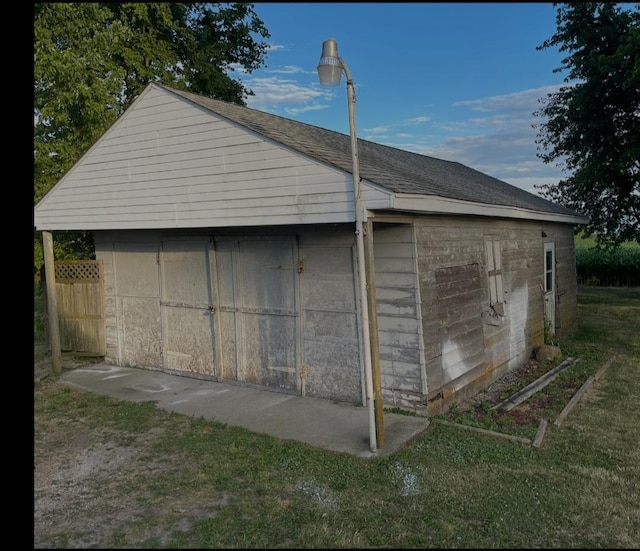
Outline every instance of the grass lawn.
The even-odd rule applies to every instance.
[[[52,376],[35,383],[34,456],[34,542],[36,548],[600,548],[640,548],[640,289],[583,287],[579,291],[580,325],[574,335],[559,342],[563,353],[579,360],[521,406],[527,415],[501,416],[481,401],[469,409],[453,411],[438,419],[533,438],[542,417],[550,421],[540,448],[433,421],[427,431],[407,448],[387,457],[364,459],[327,451],[157,409],[152,403],[128,403],[70,388]],[[593,383],[559,428],[552,423],[574,393],[612,357],[613,361],[602,377]],[[506,397],[526,384],[517,380],[500,392]],[[531,381],[553,364],[530,370]]]

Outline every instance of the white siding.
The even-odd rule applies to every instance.
[[[38,230],[71,230],[188,228],[349,222],[354,220],[352,185],[351,175],[307,158],[158,88],[151,86],[35,208],[35,224]],[[389,205],[389,194],[375,188],[362,187],[371,206]]]
[[[426,395],[426,379],[424,349],[416,256],[416,248],[413,225],[374,225],[374,247],[378,330],[382,394],[385,405],[414,409],[421,409]]]

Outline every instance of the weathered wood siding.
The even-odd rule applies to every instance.
[[[422,324],[418,283],[418,275],[414,229],[411,224],[374,224],[374,248],[379,347],[382,395],[385,405],[413,409],[422,409],[426,388]]]
[[[301,281],[303,373],[305,395],[335,399],[347,402],[362,403],[362,372],[360,346],[360,329],[357,313],[357,296],[354,276],[356,272],[355,263],[354,236],[352,227],[341,230],[310,231],[302,229],[300,237]]]
[[[114,364],[169,370],[185,368],[196,376],[215,373],[220,380],[244,380],[237,358],[247,360],[257,349],[256,340],[237,332],[237,322],[228,318],[234,315],[265,317],[271,311],[265,307],[257,308],[249,296],[243,297],[239,277],[246,279],[250,275],[238,263],[234,266],[227,244],[246,241],[247,235],[264,239],[270,235],[298,239],[300,262],[299,266],[288,266],[287,273],[298,271],[299,284],[278,287],[291,295],[281,298],[287,306],[286,319],[291,321],[291,330],[286,332],[287,342],[276,343],[283,350],[293,350],[298,357],[294,361],[290,357],[276,366],[295,366],[294,380],[299,380],[303,394],[362,404],[362,369],[354,274],[355,266],[353,225],[330,227],[261,228],[253,230],[209,230],[206,235],[197,229],[180,232],[95,232],[96,255],[104,262],[107,322],[107,361]],[[198,367],[210,365],[211,358],[200,343],[196,347],[204,359],[193,358],[183,366],[176,366],[173,356],[167,360],[163,355],[177,349],[183,355],[190,352],[166,332],[176,325],[168,323],[164,310],[184,307],[181,315],[186,315],[195,307],[204,306],[210,285],[201,278],[168,278],[161,262],[163,242],[176,243],[192,241],[191,254],[200,249],[204,239],[218,240],[223,239],[219,244],[218,258],[212,269],[212,276],[218,279],[218,297],[213,297],[218,317],[206,318],[221,325],[213,328],[211,349],[224,373]],[[274,255],[271,267],[280,268],[283,262]],[[280,352],[271,349],[268,357],[277,359]],[[196,310],[190,321],[202,317]],[[194,281],[198,282],[199,289],[189,288]],[[248,281],[249,288],[256,288],[255,282]],[[172,285],[169,295],[165,288],[168,283]],[[262,277],[265,273],[256,272],[253,277]],[[266,251],[269,240],[259,250]],[[221,340],[221,347],[217,347],[215,339]],[[162,300],[172,303],[162,307]],[[247,350],[236,350],[236,345]],[[180,289],[180,280],[186,288]]]
[[[111,272],[112,286],[106,287],[114,293],[107,302],[113,309],[113,316],[108,316],[107,321],[113,320],[117,325],[113,328],[108,328],[108,336],[115,339],[111,348],[108,340],[108,350],[113,349],[116,354],[114,360],[117,365],[159,368],[163,367],[162,348],[163,340],[160,302],[159,243],[152,235],[124,235],[113,242],[107,254],[111,257]],[[96,245],[96,255],[98,258],[98,245]],[[105,272],[105,279],[110,279]]]
[[[163,342],[162,348],[163,365],[166,370],[193,373],[212,377],[216,375],[214,329],[214,314],[210,307],[214,304],[213,293],[213,284],[211,276],[210,240],[204,237],[196,238],[183,238],[176,239],[162,238],[158,260],[160,268],[161,292],[161,311]]]
[[[572,227],[557,224],[485,219],[467,219],[434,216],[415,218],[428,392],[427,399],[429,412],[436,413],[471,396],[500,376],[526,361],[535,345],[543,342],[543,252],[545,239],[556,242],[558,304],[557,316],[564,329],[570,330],[575,323],[577,308],[575,296],[575,256],[569,243],[573,236]],[[487,242],[499,241],[501,283],[503,295],[497,304],[491,304],[489,288],[490,271],[487,265]]]
[[[576,329],[578,321],[577,289],[578,283],[575,256],[575,248],[574,233],[572,229],[565,226],[555,225],[545,225],[544,230],[547,235],[546,240],[552,240],[555,244],[557,301],[556,308],[556,335],[561,337],[570,333]]]
[[[374,223],[377,306],[382,382],[385,405],[436,413],[469,397],[529,358],[534,346],[544,341],[543,301],[544,242],[554,241],[556,253],[556,327],[560,335],[573,330],[577,319],[577,287],[572,227],[560,224],[439,216],[416,216],[403,225]],[[295,339],[297,390],[305,395],[363,403],[361,345],[357,311],[358,303],[354,277],[356,271],[353,224],[333,226],[297,226],[277,228],[186,230],[182,232],[95,232],[96,256],[104,266],[107,343],[106,361],[122,365],[166,369],[162,355],[163,332],[161,299],[163,290],[159,261],[162,240],[186,236],[197,240],[273,234],[298,239],[298,284],[284,286],[293,294],[287,304],[298,305],[286,314],[297,320],[287,339]],[[487,242],[499,246],[496,266],[488,267]],[[489,280],[499,274],[502,297],[491,297]],[[229,262],[220,262],[217,270],[229,269]],[[219,349],[212,343],[213,354],[220,358]],[[221,338],[214,328],[212,340]]]
[[[105,329],[105,362],[110,363],[117,364],[119,360],[119,347],[117,331],[117,322],[115,301],[113,249],[112,244],[112,236],[111,232],[98,232],[93,234],[96,258],[102,262],[103,268],[103,274]]]
[[[151,87],[142,94],[131,109],[122,116],[56,186],[54,194],[46,197],[35,207],[38,226],[53,230],[89,229],[93,230],[218,227],[346,222],[354,220],[352,178],[350,174],[320,163],[268,140],[165,90]],[[374,206],[389,205],[390,192],[364,185],[366,200]]]
[[[219,350],[220,380],[231,380],[274,388],[283,391],[294,391],[298,389],[299,375],[299,302],[296,241],[293,235],[268,236],[249,235],[229,237],[219,236],[211,239],[215,246],[214,278],[213,287],[217,290],[211,303],[218,326],[215,348]]]

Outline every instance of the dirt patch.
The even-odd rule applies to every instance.
[[[513,395],[517,389],[522,389],[548,372],[554,365],[548,363],[540,363],[534,359],[530,359],[517,369],[513,370],[494,382],[465,403],[460,405],[459,409],[468,415],[472,415],[479,421],[487,418],[487,411]],[[557,407],[558,397],[545,394],[532,396],[509,411],[497,410],[492,412],[493,419],[502,427],[536,426],[540,420],[540,411]]]
[[[164,427],[158,427],[136,433],[135,440],[117,432],[92,425],[80,411],[63,418],[47,415],[46,408],[34,410],[34,549],[137,548],[153,540],[153,546],[161,548],[173,539],[176,533],[190,531],[195,520],[213,517],[235,497],[225,494],[212,497],[181,493],[178,487],[170,502],[160,501],[144,488],[164,480],[176,480],[183,467],[172,457],[157,452],[157,442],[164,437]],[[34,397],[37,401],[41,393],[65,397],[60,387],[69,388],[53,373],[50,359],[42,359],[34,363]],[[93,358],[62,357],[62,371],[74,369],[100,361]]]
[[[87,419],[77,415],[49,420],[45,414],[41,416],[36,413],[34,464],[34,549],[132,548],[153,539],[160,548],[177,532],[190,529],[194,519],[205,518],[215,514],[216,504],[178,496],[172,501],[170,511],[180,511],[180,518],[174,522],[149,523],[149,519],[157,519],[167,514],[167,504],[155,501],[144,489],[146,482],[173,476],[180,466],[152,453],[153,446],[164,429],[160,427],[137,434],[135,441],[122,442],[122,436],[87,424]],[[57,378],[46,375],[35,387],[35,393],[44,392],[52,385],[64,385]]]
[[[140,452],[136,448],[114,447],[96,441],[95,434],[80,434],[64,446],[56,445],[56,452],[48,457],[39,456],[34,468],[35,493],[34,498],[34,548],[85,548],[100,547],[104,540],[109,540],[116,529],[141,511],[136,503],[138,498],[132,499],[110,491],[110,480],[121,475],[140,461]],[[86,530],[88,519],[93,519],[91,531]]]

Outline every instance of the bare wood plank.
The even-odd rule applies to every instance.
[[[568,415],[585,393],[592,383],[598,380],[607,369],[608,369],[615,359],[615,354],[606,362],[594,376],[589,377],[577,391],[558,416],[554,422],[555,425],[559,427],[564,421]]]
[[[559,427],[563,422],[567,416],[570,412],[575,406],[591,384],[595,381],[595,377],[591,376],[583,384],[574,395],[561,412],[553,423]]]
[[[616,358],[616,357],[615,353],[606,363],[602,366],[594,376],[594,378],[596,381],[600,379],[604,373],[612,364]]]
[[[47,231],[42,231],[45,266],[45,271],[47,302],[47,309],[49,328],[49,342],[51,349],[53,373],[57,375],[62,374],[61,348],[59,323],[55,279],[55,265],[53,249],[53,240],[51,232]]]
[[[370,330],[370,340],[374,401],[374,407],[376,440],[378,448],[384,448],[384,430],[383,407],[383,400],[381,392],[381,383],[378,320],[376,309],[376,286],[374,256],[373,231],[373,225],[370,219],[365,222],[364,235],[364,248],[366,267],[367,300],[369,311],[369,327],[363,330]]]
[[[509,411],[549,384],[557,375],[578,361],[577,358],[570,357],[566,359],[560,364],[539,378],[491,409]]]
[[[446,421],[442,420],[434,419],[437,423],[445,425],[473,431],[483,434],[496,437],[510,440],[530,445],[532,443],[531,439],[511,435],[488,430],[470,426]]]
[[[538,448],[541,446],[546,430],[548,423],[546,419],[541,419],[535,436],[532,445],[533,447]]]

